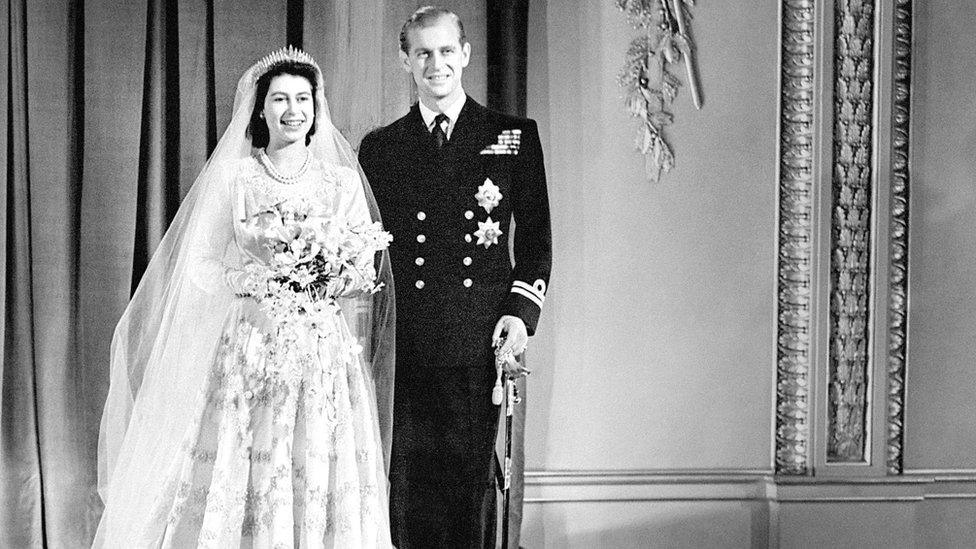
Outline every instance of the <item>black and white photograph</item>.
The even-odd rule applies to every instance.
[[[976,236],[976,3],[915,1],[507,0],[8,0],[0,2],[0,266],[0,549],[184,549],[592,549],[965,549],[976,547]]]

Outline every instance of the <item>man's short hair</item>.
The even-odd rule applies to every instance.
[[[462,45],[466,43],[466,37],[462,23],[458,15],[452,11],[445,8],[434,6],[425,6],[418,9],[407,19],[402,28],[399,36],[400,48],[403,52],[409,55],[408,33],[411,29],[431,26],[437,22],[440,18],[445,17],[449,18],[455,25],[458,31],[459,41]]]

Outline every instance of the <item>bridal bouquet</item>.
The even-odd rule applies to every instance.
[[[245,290],[259,301],[262,309],[277,326],[285,326],[299,323],[324,328],[329,325],[325,317],[338,313],[337,298],[360,293],[376,293],[384,285],[378,281],[373,259],[376,253],[387,248],[393,236],[384,230],[379,222],[350,223],[344,218],[327,214],[306,201],[286,201],[253,215],[244,221],[247,231],[263,239],[271,255],[267,265],[250,264],[247,268],[249,273]]]

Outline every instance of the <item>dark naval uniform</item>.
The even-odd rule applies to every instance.
[[[375,195],[386,228],[395,236],[391,249],[397,303],[396,368],[390,509],[394,543],[401,549],[421,547],[494,547],[495,521],[494,448],[499,410],[490,399],[496,376],[491,336],[499,317],[506,314],[520,317],[533,335],[545,297],[551,266],[551,230],[543,158],[536,122],[491,111],[467,97],[448,142],[438,148],[416,104],[405,117],[364,137],[358,157]],[[514,269],[509,259],[508,234],[513,215],[517,226],[514,237]]]

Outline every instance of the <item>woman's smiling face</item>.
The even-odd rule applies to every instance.
[[[263,113],[269,132],[269,142],[268,147],[273,149],[288,145],[300,140],[303,141],[314,123],[314,100],[311,83],[304,77],[288,74],[281,74],[272,79],[265,99]]]

